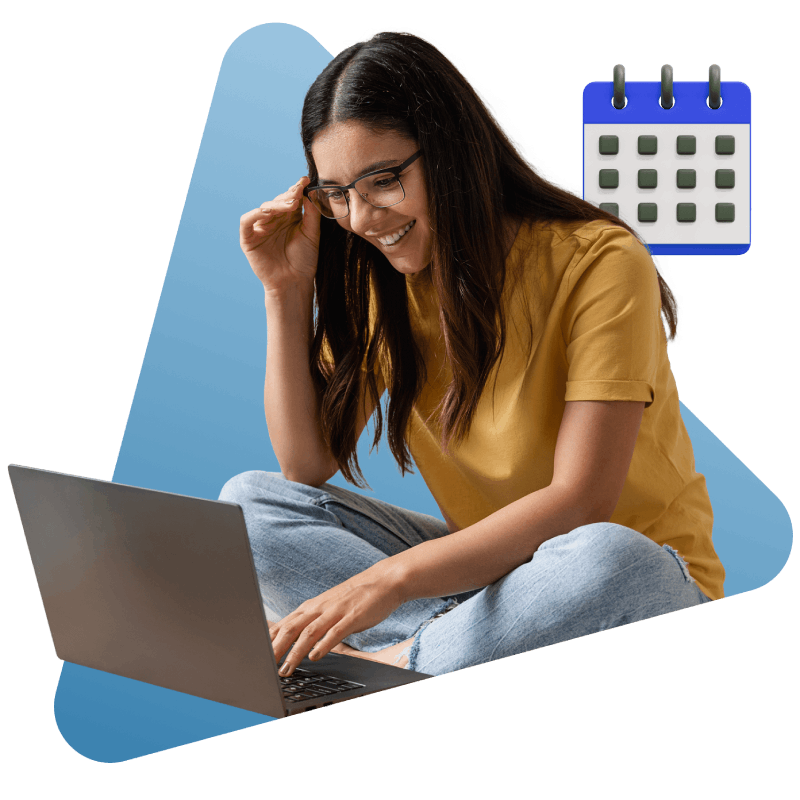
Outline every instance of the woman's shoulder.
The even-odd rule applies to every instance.
[[[539,240],[540,244],[548,244],[552,247],[567,245],[575,246],[584,243],[593,243],[601,240],[618,242],[621,246],[627,243],[631,246],[635,243],[642,244],[635,235],[620,225],[605,219],[584,220],[578,219],[555,219],[553,220],[528,220],[524,222],[522,228],[529,239]]]

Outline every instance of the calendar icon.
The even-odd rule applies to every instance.
[[[708,82],[672,82],[672,67],[664,65],[660,82],[624,82],[624,68],[619,64],[614,71],[614,82],[596,82],[586,85],[583,96],[584,155],[583,160],[583,198],[621,218],[640,234],[654,255],[738,255],[749,250],[751,238],[751,98],[748,86],[740,82],[719,82],[719,67],[711,66]]]

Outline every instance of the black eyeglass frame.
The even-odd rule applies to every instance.
[[[345,192],[345,197],[347,208],[347,212],[344,216],[335,218],[327,217],[329,219],[343,219],[350,215],[349,195],[346,193],[351,189],[355,190],[355,184],[366,178],[376,175],[389,173],[394,175],[403,191],[403,198],[388,206],[376,206],[359,192],[359,195],[367,202],[377,208],[387,208],[400,203],[405,199],[405,190],[400,179],[400,173],[407,168],[422,155],[422,150],[420,149],[399,166],[395,167],[385,168],[373,171],[359,177],[350,184],[346,186],[331,185],[329,184],[310,186],[306,187],[303,191],[303,195],[313,202],[309,196],[310,192],[322,189],[335,190],[340,190]]]

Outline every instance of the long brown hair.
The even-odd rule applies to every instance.
[[[383,33],[348,48],[331,61],[308,90],[302,111],[301,132],[312,185],[318,176],[310,148],[316,136],[332,124],[356,120],[375,132],[395,131],[419,144],[427,190],[432,237],[430,276],[439,301],[441,331],[453,379],[437,411],[444,448],[466,436],[487,379],[506,346],[506,323],[501,301],[506,275],[508,220],[607,220],[640,237],[625,221],[542,179],[516,150],[465,78],[434,46],[411,34]],[[310,354],[311,375],[321,399],[322,432],[345,478],[355,485],[366,486],[357,459],[356,423],[365,391],[378,404],[376,371],[383,358],[390,400],[386,408],[389,446],[403,474],[412,468],[405,436],[411,412],[426,380],[424,362],[411,332],[405,276],[393,269],[379,248],[323,217],[316,283],[315,328]],[[670,338],[675,336],[678,315],[673,295],[659,273],[662,312]],[[373,447],[378,445],[383,429],[383,413],[377,404]],[[326,343],[334,362],[331,366],[324,353]],[[370,304],[377,310],[370,325]]]

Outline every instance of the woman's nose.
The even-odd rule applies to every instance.
[[[375,220],[376,215],[382,210],[373,206],[368,202],[356,191],[351,191],[349,198],[349,206],[350,226],[353,231],[361,235],[369,231]]]

